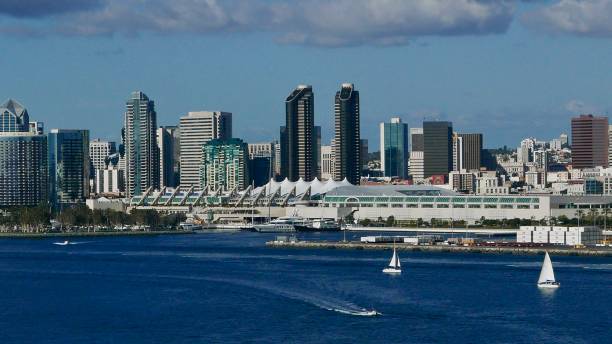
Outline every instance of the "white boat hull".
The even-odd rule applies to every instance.
[[[391,268],[386,268],[382,270],[383,273],[392,274],[401,274],[401,269]]]
[[[547,289],[554,289],[559,288],[560,284],[556,282],[554,283],[538,283],[538,288]]]

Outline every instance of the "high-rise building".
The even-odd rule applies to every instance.
[[[361,139],[360,142],[360,155],[361,171],[361,175],[364,175],[364,172],[369,169],[368,168],[369,145],[368,139]]]
[[[67,205],[85,202],[89,195],[90,164],[89,157],[89,130],[80,130],[52,129],[48,135],[48,151],[49,183],[49,198],[53,206],[60,208]]]
[[[307,85],[300,85],[293,90],[285,100],[286,114],[286,125],[281,128],[281,176],[287,178],[292,181],[296,181],[300,178],[310,181],[317,175],[317,160],[314,156],[316,150],[315,146],[314,119],[314,94],[311,86]]]
[[[424,179],[424,149],[423,132],[423,128],[410,128],[410,141],[409,145],[410,153],[410,160],[409,171],[411,176],[415,179]]]
[[[98,139],[93,139],[89,144],[89,156],[91,164],[91,171],[98,169],[102,169],[106,168],[107,164],[107,160],[109,156],[117,152],[116,147],[116,143],[111,141],[105,141]]]
[[[536,142],[534,138],[526,138],[521,141],[521,146],[517,150],[517,154],[518,162],[522,162],[523,164],[527,164],[533,161],[533,153],[536,146]]]
[[[249,185],[248,156],[248,148],[246,143],[239,139],[234,138],[228,140],[214,139],[207,142],[204,146],[202,152],[200,175],[201,180],[200,184],[203,188],[207,187],[213,191],[219,190],[224,191],[228,191],[234,189],[243,190]]]
[[[468,170],[466,171],[478,170],[482,167],[482,159],[481,154],[483,147],[483,138],[482,134],[478,133],[468,133],[466,134],[458,134],[458,136],[461,140],[461,157],[460,159],[461,163],[458,170]]]
[[[354,85],[350,83],[344,83],[336,94],[335,99],[335,120],[334,153],[335,161],[334,180],[340,180],[347,179],[350,183],[355,185],[360,183],[361,171],[362,167],[361,162],[360,120],[360,110],[359,91],[355,90]]]
[[[48,174],[47,137],[36,133],[29,130],[29,115],[25,107],[16,101],[10,99],[0,106],[0,206],[6,207],[11,206],[34,206],[48,201]]]
[[[211,140],[216,139],[227,140],[232,138],[232,114],[228,112],[214,111],[200,111],[196,112],[189,112],[187,115],[180,118],[180,185],[186,187],[193,186],[197,190],[204,188],[200,183],[200,179],[199,175],[200,171],[202,154],[202,147]]]
[[[104,194],[118,196],[124,189],[124,172],[119,168],[120,158],[120,153],[115,153],[108,156],[105,168],[101,169],[96,169],[94,180],[94,192],[97,194]]]
[[[141,194],[151,187],[155,189],[159,188],[159,153],[156,134],[157,127],[156,114],[154,107],[154,102],[147,97],[144,93],[138,91],[132,93],[130,98],[126,103],[126,108],[124,124],[125,136],[125,168],[126,196],[130,197]]]
[[[277,177],[281,175],[281,145],[279,141],[275,141],[274,144],[274,168],[273,177]]]
[[[321,164],[321,180],[328,180],[333,178],[334,166],[334,161],[333,150],[331,145],[327,145],[325,146],[321,146],[321,159],[320,157]]]
[[[315,177],[321,178],[321,163],[320,159],[321,145],[321,127],[319,126],[315,126],[313,127],[314,131],[314,136],[313,140],[314,144],[313,149],[314,147],[313,154],[313,159],[315,159],[315,168],[316,166]]]
[[[564,133],[562,133],[559,138],[559,139],[561,142],[562,148],[564,148],[568,147],[569,142],[568,137],[568,135]]]
[[[249,143],[248,147],[250,163],[250,167],[249,171],[251,180],[256,187],[266,184],[274,175],[274,169],[276,152],[275,151],[277,145],[273,142],[269,143]]]
[[[400,118],[394,117],[387,123],[380,123],[380,151],[381,169],[385,176],[390,177],[394,176],[406,179],[408,175],[409,145],[408,125],[402,122]]]
[[[180,146],[179,142],[180,138],[179,129],[177,126],[162,126],[157,129],[157,145],[159,150],[160,162],[160,187],[175,187],[179,185],[180,167]]]
[[[572,132],[572,164],[574,168],[590,168],[600,166],[608,166],[608,152],[609,148],[608,135],[609,126],[607,117],[598,117],[590,115],[582,115],[572,118],[571,122]]]
[[[423,126],[424,156],[424,177],[427,178],[438,175],[447,175],[452,169],[453,160],[452,157],[452,123],[444,121],[424,121]]]
[[[608,128],[608,166],[611,167],[612,167],[612,125],[609,125]]]

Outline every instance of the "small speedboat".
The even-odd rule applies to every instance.
[[[57,245],[64,246],[71,244],[70,243],[67,239],[66,241],[60,242],[56,242],[53,244]]]
[[[383,314],[373,309],[371,310],[364,310],[363,312],[359,313],[359,315],[366,316],[378,316]]]

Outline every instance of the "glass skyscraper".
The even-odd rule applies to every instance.
[[[143,92],[133,92],[130,98],[126,103],[126,110],[124,119],[125,141],[125,169],[126,195],[129,197],[142,194],[151,186],[155,189],[159,188],[160,169],[159,168],[159,150],[157,144],[157,131],[156,113],[154,107],[154,103]]]
[[[66,205],[84,202],[89,195],[90,162],[89,155],[89,130],[82,130],[52,129],[48,136],[49,195],[50,200],[54,207],[61,208]]]
[[[424,156],[424,177],[428,178],[432,176],[447,175],[451,171],[453,166],[452,147],[452,123],[445,121],[424,121],[423,126]]]
[[[408,167],[407,165],[409,156],[408,145],[409,138],[408,133],[408,125],[401,122],[401,118],[391,118],[390,123],[380,123],[380,152],[381,166],[386,177],[399,177],[406,180],[408,174]]]
[[[360,118],[360,110],[359,93],[351,83],[344,83],[336,94],[335,99],[335,126],[334,147],[335,169],[333,176],[335,180],[342,180],[345,178],[352,184],[356,185],[360,183],[361,171],[362,167],[361,162]]]
[[[314,94],[311,86],[305,85],[300,85],[285,99],[286,113],[286,125],[282,127],[280,131],[281,141],[281,175],[292,181],[296,181],[300,178],[309,181],[313,179],[317,174],[317,159],[315,155],[317,151],[314,124]]]

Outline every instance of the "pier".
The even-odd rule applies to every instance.
[[[470,253],[493,254],[534,255],[540,255],[547,251],[552,255],[575,256],[589,256],[612,257],[612,247],[590,247],[578,248],[562,246],[482,246],[475,245],[469,246],[437,245],[417,245],[401,243],[366,243],[351,241],[346,242],[308,241],[268,241],[265,246],[276,248],[317,249],[342,249],[365,250],[391,250],[395,246],[397,250],[405,251],[447,253]]]

